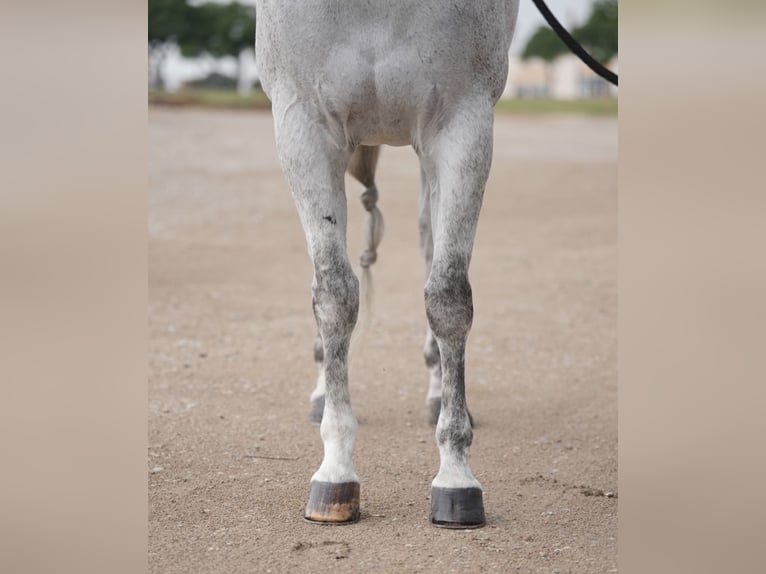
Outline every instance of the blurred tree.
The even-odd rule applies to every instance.
[[[585,48],[596,60],[606,63],[618,52],[618,29],[617,22],[618,4],[617,0],[597,0],[594,4],[589,18],[585,24],[571,31],[573,37],[582,44]],[[522,53],[522,59],[526,60],[533,57],[539,57],[549,62],[554,60],[560,55],[568,52],[568,48],[558,37],[553,30],[546,25],[538,28],[526,45]]]
[[[187,24],[188,7],[185,0],[148,0],[148,40],[150,55],[155,60],[155,65],[152,82],[155,87],[162,88],[164,84],[162,68],[169,49],[185,31]]]
[[[553,61],[560,55],[565,53],[569,50],[558,37],[554,31],[546,25],[538,28],[528,41],[522,53],[522,59],[526,60],[537,57],[549,62]]]
[[[231,55],[237,59],[237,79],[240,79],[242,67],[242,57],[245,50],[254,47],[255,35],[255,10],[253,6],[244,5],[238,2],[225,4],[205,3],[189,7],[187,23],[178,39],[179,48],[184,56],[193,57],[205,54],[218,58]]]
[[[618,53],[618,0],[598,0],[594,5],[590,16],[587,22],[572,33],[573,37],[581,43],[591,54],[597,60],[606,63]]]
[[[150,54],[156,63],[152,80],[154,86],[162,88],[164,83],[162,69],[169,48],[173,45],[177,45],[185,57],[194,57],[207,54],[215,58],[219,58],[231,55],[237,59],[237,79],[241,75],[243,51],[253,47],[255,38],[255,8],[238,2],[222,4],[207,2],[201,4],[189,5],[186,0],[148,0],[148,37]]]

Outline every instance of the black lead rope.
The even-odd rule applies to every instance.
[[[532,0],[545,19],[551,27],[568,48],[580,58],[590,69],[603,78],[616,86],[618,85],[618,76],[593,58],[569,33],[559,22],[547,6],[543,0]]]

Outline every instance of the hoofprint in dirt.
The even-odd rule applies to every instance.
[[[616,283],[617,131],[616,119],[496,117],[493,169],[487,186],[471,269],[475,312],[467,353],[467,398],[476,423],[471,466],[484,487],[488,527],[479,531],[442,531],[429,526],[429,485],[438,467],[438,453],[425,411],[423,272],[418,246],[417,209],[420,180],[416,157],[410,148],[383,148],[378,171],[379,203],[386,213],[386,236],[375,267],[375,316],[370,333],[351,356],[350,390],[360,426],[354,461],[362,483],[360,523],[344,527],[319,527],[300,521],[309,479],[323,456],[317,428],[307,423],[308,397],[317,376],[311,350],[315,329],[311,308],[311,269],[300,224],[275,156],[272,121],[268,113],[151,109],[149,130],[150,402],[149,406],[150,566],[152,572],[304,572],[314,571],[427,572],[431,571],[608,572],[616,569],[617,487]],[[353,260],[362,251],[360,185],[349,178],[349,253]]]

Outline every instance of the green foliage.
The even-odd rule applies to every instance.
[[[549,62],[555,60],[558,56],[563,54],[568,51],[567,47],[563,44],[553,30],[546,25],[538,28],[527,43],[522,54],[522,59],[525,60],[536,57],[541,58]]]
[[[588,21],[582,26],[572,31],[572,36],[583,45],[586,50],[597,60],[607,63],[618,51],[618,0],[598,0],[594,4]],[[535,57],[539,57],[549,62],[555,60],[558,56],[568,52],[568,49],[551,28],[546,25],[537,29],[523,50],[522,59],[526,60]]]
[[[226,4],[208,3],[197,5],[190,5],[184,0],[148,0],[148,39],[150,47],[154,48],[176,42],[184,56],[195,56],[206,54],[216,57],[221,57],[229,55],[237,56],[245,49],[254,45],[255,31],[255,8],[236,2]]]
[[[595,3],[590,17],[584,25],[573,32],[573,37],[581,43],[597,61],[607,62],[618,53],[618,0],[600,0]]]
[[[556,115],[565,114],[599,116],[616,116],[618,112],[618,103],[616,98],[598,98],[574,100],[559,100],[544,98],[515,98],[511,99],[500,99],[495,106],[496,112],[513,114],[538,116],[543,115]]]
[[[234,2],[227,4],[206,3],[196,6],[190,6],[188,10],[188,24],[178,38],[178,43],[182,53],[186,56],[192,57],[203,54],[208,54],[215,57],[221,57],[229,55],[237,56],[246,48],[254,46],[255,32],[255,11],[253,7]]]
[[[185,0],[148,0],[148,39],[150,47],[156,47],[160,45],[175,41],[184,31],[187,25],[186,20],[188,8]]]

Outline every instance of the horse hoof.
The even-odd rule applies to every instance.
[[[451,488],[431,487],[431,522],[433,526],[442,528],[463,529],[480,528],[486,524],[483,503],[482,489],[476,487],[466,488]]]
[[[432,426],[436,426],[438,422],[439,417],[441,408],[441,398],[433,398],[428,400],[428,406],[427,404],[429,421]],[[475,426],[474,420],[469,410],[468,413],[469,421],[473,429]]]
[[[324,395],[316,398],[311,401],[311,410],[309,416],[309,420],[311,423],[320,424],[322,420],[325,402]]]
[[[360,484],[355,482],[336,483],[312,481],[309,499],[303,517],[306,522],[322,524],[332,524],[336,525],[356,523],[359,519]]]

